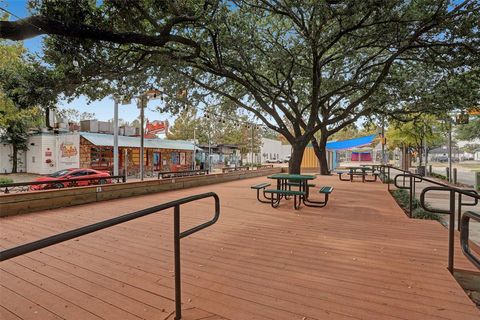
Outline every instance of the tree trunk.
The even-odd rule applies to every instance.
[[[303,157],[304,152],[307,144],[308,144],[308,140],[304,141],[302,141],[298,142],[298,141],[292,144],[292,151],[291,158],[289,162],[289,173],[292,174],[300,174],[301,170],[301,165]]]
[[[322,134],[319,143],[316,138],[312,138],[311,142],[315,153],[319,161],[320,171],[320,175],[329,175],[330,173],[328,166],[327,156],[327,152],[326,147],[327,139],[325,134]]]
[[[14,144],[12,144],[13,149],[12,156],[11,161],[12,159],[12,173],[17,173],[17,171],[18,149],[16,145]]]

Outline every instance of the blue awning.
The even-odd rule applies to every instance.
[[[362,147],[371,145],[373,140],[374,140],[377,135],[373,134],[374,135],[370,135],[362,137],[352,139],[344,140],[339,141],[327,142],[326,146],[327,150],[341,150]]]

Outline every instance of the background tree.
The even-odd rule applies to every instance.
[[[460,140],[464,140],[471,141],[476,139],[480,139],[480,117],[476,117],[472,119],[471,119],[468,124],[465,124],[457,125],[455,129],[455,137]]]
[[[418,154],[419,164],[421,166],[425,147],[429,148],[436,147],[445,141],[445,136],[443,133],[446,129],[446,125],[442,122],[438,120],[433,116],[427,115],[422,115],[409,122],[398,122],[393,121],[390,125],[386,133],[389,148],[413,149]]]
[[[218,108],[206,107],[202,115],[198,116],[196,108],[186,108],[180,112],[167,134],[167,139],[178,140],[192,140],[194,135],[195,128],[195,137],[199,144],[208,145],[210,141],[211,145],[222,144],[230,144],[237,145],[240,149],[240,153],[244,155],[250,152],[252,147],[252,140],[254,152],[258,152],[260,147],[262,134],[264,131],[262,127],[249,122],[247,117],[230,112],[226,109],[221,107]],[[252,138],[252,131],[253,133],[253,141]]]
[[[68,121],[69,122],[78,123],[83,120],[94,119],[95,119],[95,113],[85,112],[81,112],[75,109],[71,108],[62,108],[57,111],[57,115],[60,119],[64,119]]]
[[[12,166],[12,173],[17,173],[19,160],[18,157],[19,151],[24,151],[28,150],[27,141],[32,130],[39,128],[42,123],[42,113],[40,108],[17,109],[11,101],[0,91],[0,141],[3,143],[11,144],[12,148],[11,160]]]
[[[12,173],[17,173],[18,157],[18,152],[23,151],[28,149],[26,144],[29,134],[32,129],[38,128],[41,123],[42,111],[32,102],[36,100],[31,95],[37,93],[37,89],[33,88],[29,81],[33,77],[38,80],[41,76],[36,76],[29,74],[36,71],[36,65],[24,56],[25,50],[22,45],[16,44],[8,44],[4,41],[0,41],[0,140],[5,143],[12,144],[12,154],[11,158],[12,166]],[[45,101],[44,98],[39,98],[38,101]],[[38,91],[43,91],[39,87]],[[31,107],[27,108],[27,104]]]

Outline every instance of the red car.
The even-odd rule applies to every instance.
[[[46,176],[40,177],[34,180],[34,182],[46,182],[56,180],[65,180],[65,182],[59,182],[31,185],[29,190],[39,190],[54,189],[59,188],[70,187],[72,182],[67,181],[74,179],[85,178],[84,180],[75,181],[75,186],[85,186],[97,184],[106,184],[111,183],[110,175],[109,173],[92,169],[83,168],[77,169],[69,169],[61,170]],[[88,178],[99,178],[94,180],[85,179]]]

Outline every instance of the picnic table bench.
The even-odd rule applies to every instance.
[[[288,199],[293,196],[294,200],[294,208],[298,210],[302,202],[305,206],[318,207],[323,207],[327,204],[329,195],[333,191],[333,187],[324,186],[320,188],[319,193],[324,195],[324,201],[314,201],[309,198],[310,188],[315,187],[315,185],[307,182],[316,178],[312,175],[279,174],[275,174],[268,177],[268,178],[277,180],[277,189],[266,189],[271,183],[263,183],[251,186],[251,189],[257,190],[257,201],[264,203],[270,203],[275,208],[279,206],[281,199]],[[260,191],[263,191],[263,196],[267,201],[261,199],[260,195]],[[298,190],[292,190],[292,187],[298,187]]]

